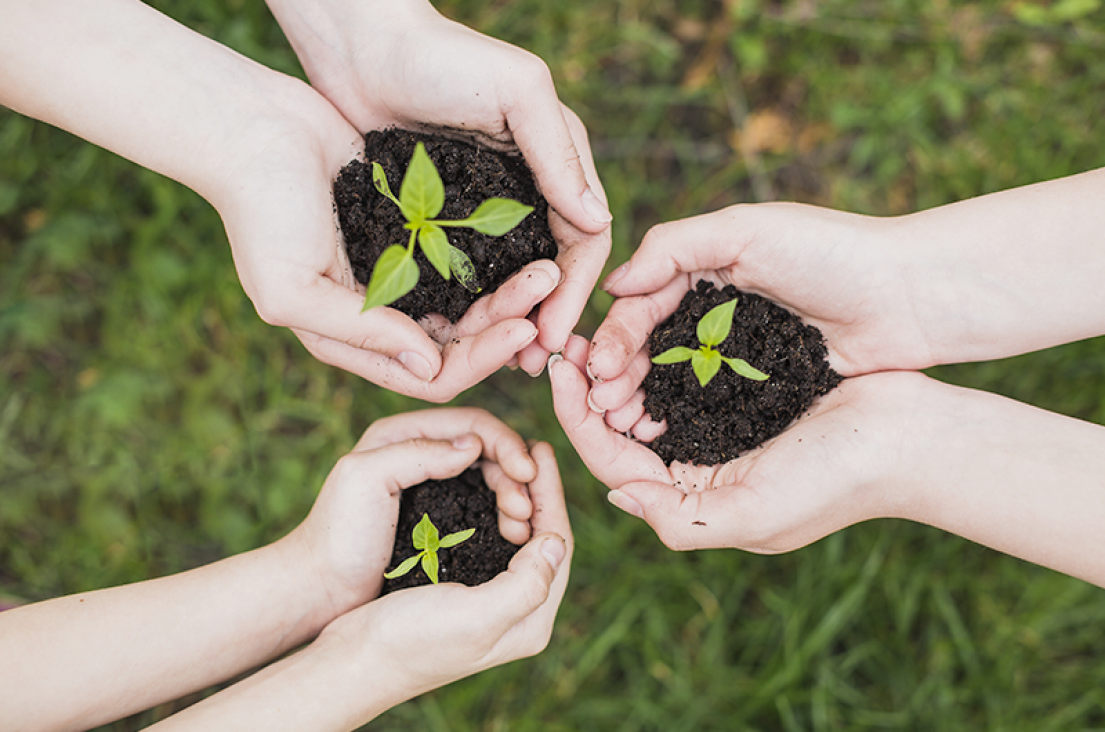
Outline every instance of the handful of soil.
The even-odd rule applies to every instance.
[[[472,528],[477,529],[471,538],[455,546],[438,551],[440,582],[458,582],[472,587],[490,580],[506,569],[511,559],[520,547],[503,538],[499,531],[496,496],[486,483],[479,468],[471,468],[455,477],[443,480],[432,480],[403,490],[393,553],[388,569],[392,570],[404,560],[417,553],[412,544],[412,531],[424,514],[428,515],[442,536]],[[432,583],[419,565],[403,576],[385,580],[381,595],[397,590]]]
[[[422,141],[444,184],[445,202],[438,219],[455,220],[466,218],[485,200],[495,197],[512,199],[535,208],[520,224],[503,236],[489,236],[464,227],[448,227],[447,235],[451,244],[467,254],[474,266],[477,292],[469,291],[453,277],[446,282],[416,245],[415,260],[421,272],[416,288],[390,305],[414,319],[437,312],[455,324],[478,298],[492,292],[531,261],[555,258],[559,250],[548,226],[548,207],[523,159],[473,143],[468,143],[436,135],[393,129],[369,132],[365,137],[365,161],[353,160],[341,170],[334,184],[334,198],[348,256],[357,281],[367,285],[377,258],[392,244],[406,245],[411,232],[403,227],[406,220],[396,204],[377,191],[372,180],[371,162],[379,162],[393,191],[398,192],[417,143]]]
[[[666,365],[653,364],[642,384],[645,394],[644,408],[655,422],[667,420],[667,431],[648,445],[669,465],[676,461],[701,465],[719,465],[734,459],[784,431],[817,398],[837,386],[843,378],[828,366],[824,339],[818,328],[804,324],[787,310],[758,295],[740,292],[731,285],[718,291],[711,282],[699,281],[684,297],[675,313],[654,329],[647,342],[651,357],[677,346],[698,348],[697,323],[710,309],[738,297],[731,333],[717,348],[724,357],[741,358],[770,377],[767,381],[756,381],[740,376],[725,365],[705,387],[701,386],[689,362]]]

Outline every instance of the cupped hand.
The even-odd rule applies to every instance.
[[[669,467],[644,444],[613,428],[587,404],[589,382],[584,372],[587,344],[574,338],[565,350],[565,358],[549,364],[556,413],[569,439],[596,478],[612,489],[608,498],[614,505],[648,522],[664,543],[675,550],[733,547],[764,554],[794,550],[851,524],[876,517],[900,514],[893,482],[909,470],[904,460],[916,422],[910,423],[924,404],[928,378],[912,372],[886,372],[847,379],[829,394],[820,398],[806,415],[764,446],[724,465],[700,466],[674,463]]]
[[[802,317],[803,321],[818,327],[825,336],[831,366],[846,377],[886,370],[920,369],[936,362],[917,317],[925,304],[910,297],[909,271],[894,245],[894,222],[797,204],[773,203],[733,206],[719,211],[651,228],[630,261],[612,272],[603,285],[617,299],[594,335],[586,369],[596,383],[590,398],[597,411],[617,410],[629,400],[650,368],[645,341],[656,326],[674,312],[683,296],[701,279],[763,295]]]
[[[473,588],[449,582],[397,591],[338,618],[324,630],[317,642],[355,649],[363,672],[373,680],[401,691],[396,693],[405,699],[485,669],[540,652],[550,640],[555,617],[567,585],[573,542],[562,488],[552,447],[540,442],[532,447],[536,476],[529,485],[533,508],[532,528],[535,536],[515,555],[506,571],[484,584]]]
[[[424,410],[387,417],[371,424],[351,452],[340,459],[328,476],[308,517],[286,539],[297,547],[329,601],[333,618],[378,596],[391,557],[402,489],[427,481],[452,477],[480,461],[489,486],[496,494],[502,534],[516,543],[524,543],[539,526],[536,521],[530,487],[537,482],[559,484],[555,477],[555,464],[540,466],[520,436],[486,411],[473,408]]]
[[[535,374],[544,366],[544,356],[562,348],[584,308],[610,252],[609,215],[585,131],[578,117],[559,101],[548,67],[535,55],[444,18],[429,3],[416,0],[401,3],[358,0],[329,0],[308,5],[287,0],[268,0],[273,11],[297,53],[312,84],[361,132],[393,126],[450,130],[497,148],[521,152],[550,205],[550,226],[560,248],[556,262],[564,276],[554,292],[543,303],[537,321],[539,339],[518,359],[523,368]]]
[[[315,357],[397,392],[434,402],[446,402],[503,366],[537,338],[538,326],[526,318],[563,280],[561,271],[552,261],[533,262],[493,293],[478,300],[457,325],[434,330],[391,308],[381,307],[362,313],[363,287],[354,282],[333,212],[332,183],[339,169],[360,153],[360,135],[323,99],[310,89],[289,80],[283,87],[289,112],[282,117],[261,119],[241,137],[249,141],[222,176],[226,182],[213,186],[212,200],[224,220],[241,283],[264,321],[290,328]]]

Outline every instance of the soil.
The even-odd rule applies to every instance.
[[[677,346],[698,348],[697,324],[703,315],[716,306],[738,297],[731,333],[717,348],[723,356],[741,358],[771,377],[765,381],[756,381],[736,375],[726,364],[705,387],[701,387],[689,362],[666,365],[653,364],[642,385],[645,392],[644,408],[654,421],[667,420],[667,431],[648,445],[669,465],[674,461],[712,466],[730,461],[782,432],[816,400],[839,384],[843,378],[827,365],[827,350],[821,332],[774,303],[758,295],[740,292],[731,285],[718,291],[711,282],[699,281],[695,289],[686,294],[676,312],[653,331],[648,342],[651,357]]]
[[[412,531],[424,514],[428,514],[442,536],[471,528],[477,529],[472,537],[458,545],[438,552],[440,582],[457,582],[470,586],[479,585],[493,578],[506,569],[511,559],[520,547],[503,538],[499,531],[495,494],[489,489],[479,468],[471,468],[458,476],[443,480],[431,480],[405,490],[402,496],[393,555],[387,570],[391,570],[415,553],[412,542]],[[385,579],[381,594],[405,588],[431,584],[420,565],[405,575],[394,579]]]
[[[367,284],[376,260],[390,244],[407,245],[410,232],[403,227],[406,222],[398,207],[374,188],[370,163],[380,162],[394,195],[399,195],[401,183],[417,142],[423,142],[444,183],[446,200],[438,219],[457,220],[469,216],[481,202],[493,197],[511,198],[535,208],[517,227],[501,237],[492,237],[464,227],[449,227],[446,232],[451,244],[465,252],[474,264],[479,293],[470,292],[453,277],[446,282],[416,246],[415,258],[421,272],[417,287],[391,305],[414,319],[437,312],[455,324],[474,301],[494,290],[529,263],[542,259],[555,259],[558,250],[548,225],[547,203],[538,190],[531,172],[521,157],[439,135],[395,129],[369,132],[365,137],[365,161],[354,160],[341,170],[334,184],[335,203],[353,273],[358,282]]]

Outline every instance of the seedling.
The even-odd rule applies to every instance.
[[[407,574],[420,562],[423,569],[433,584],[438,584],[439,559],[437,553],[440,549],[451,548],[465,541],[475,534],[475,528],[449,534],[439,538],[439,531],[429,518],[428,514],[424,514],[422,518],[412,531],[413,546],[419,553],[405,560],[397,567],[383,576],[387,579],[393,579]]]
[[[753,380],[762,381],[768,379],[769,375],[757,370],[742,359],[722,356],[716,348],[728,335],[731,329],[737,300],[735,299],[711,309],[704,315],[697,325],[697,336],[700,342],[700,348],[674,347],[650,359],[657,364],[672,364],[690,360],[695,374],[701,386],[705,387],[719,371],[723,362],[727,364],[739,375]]]
[[[462,285],[471,292],[478,292],[473,264],[465,253],[450,244],[442,227],[467,227],[491,236],[502,236],[517,226],[534,208],[516,201],[502,198],[491,198],[481,203],[471,215],[461,220],[435,220],[444,205],[444,185],[423,144],[419,141],[403,179],[398,199],[392,192],[382,166],[377,162],[372,163],[373,182],[377,190],[397,205],[407,220],[405,228],[411,231],[407,245],[395,244],[388,247],[378,259],[368,284],[365,302],[362,311],[394,302],[414,288],[419,278],[419,269],[414,260],[414,249],[416,240],[427,258],[446,281],[454,274]]]

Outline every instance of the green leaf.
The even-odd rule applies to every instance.
[[[439,568],[439,560],[436,551],[431,552],[427,552],[422,555],[421,564],[423,569],[433,584],[439,584],[438,572]]]
[[[449,534],[443,537],[440,542],[440,548],[448,548],[453,547],[465,541],[475,534],[475,528],[471,528],[466,530]]]
[[[723,342],[730,332],[737,300],[735,299],[711,309],[704,315],[697,325],[697,337],[704,346],[715,346]]]
[[[691,360],[698,351],[684,347],[675,347],[664,352],[652,358],[651,361],[657,364],[672,364]]]
[[[418,240],[424,254],[445,280],[449,280],[451,276],[451,246],[444,231],[434,224],[425,224],[418,229]]]
[[[393,245],[384,251],[376,263],[367,288],[366,297],[362,312],[376,307],[390,304],[409,292],[417,284],[419,277],[419,270],[410,251],[401,245]]]
[[[384,574],[385,579],[393,579],[404,575],[411,571],[416,566],[424,554],[421,552],[404,561],[393,570]]]
[[[432,522],[427,514],[424,513],[422,518],[414,528],[412,534],[413,544],[416,549],[427,550],[432,552],[436,552],[440,544],[438,530]]]
[[[768,380],[769,375],[751,366],[747,361],[737,358],[730,358],[722,356],[722,360],[726,363],[739,375],[754,380],[759,381]]]
[[[400,192],[400,205],[408,221],[420,224],[433,218],[439,214],[444,204],[444,186],[436,168],[430,159],[421,141],[416,147],[403,180]]]
[[[479,293],[482,289],[477,284],[474,265],[468,255],[459,249],[450,245],[450,267],[452,272],[457,278],[459,283],[472,293]]]
[[[712,380],[719,370],[722,364],[721,356],[716,350],[710,349],[703,349],[705,350],[696,351],[691,359],[694,372],[701,386],[704,387]]]
[[[482,202],[469,217],[458,221],[449,221],[448,225],[463,226],[472,228],[481,233],[493,236],[502,236],[519,224],[534,208],[511,199],[499,198],[492,198]]]
[[[402,209],[402,205],[392,192],[387,180],[385,171],[379,163],[374,161],[372,164],[372,177],[376,189]]]

